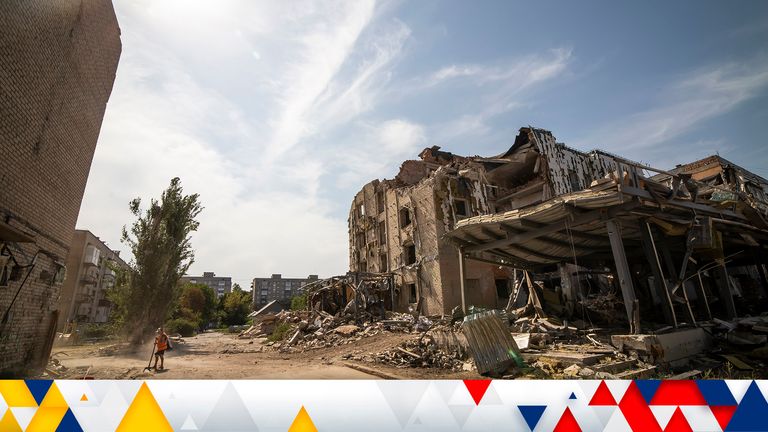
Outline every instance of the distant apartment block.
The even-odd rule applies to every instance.
[[[288,303],[293,296],[300,294],[304,286],[309,283],[318,280],[318,275],[310,275],[306,278],[283,278],[281,274],[274,274],[269,278],[254,278],[252,283],[253,303],[255,308],[257,309],[274,300]]]
[[[128,269],[128,265],[120,258],[118,251],[113,251],[94,234],[86,230],[76,230],[70,248],[66,263],[67,273],[62,289],[58,307],[60,311],[58,329],[63,332],[69,323],[107,323],[113,304],[107,299],[107,290],[114,286],[116,277],[115,269]]]
[[[214,290],[218,297],[222,297],[225,293],[230,293],[232,289],[231,277],[223,277],[215,276],[215,272],[204,272],[202,276],[185,276],[181,278],[181,282],[184,283],[203,284],[208,286]]]

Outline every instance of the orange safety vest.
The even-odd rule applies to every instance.
[[[156,351],[163,351],[167,349],[168,343],[167,344],[168,339],[167,335],[163,333],[163,334],[156,336]]]

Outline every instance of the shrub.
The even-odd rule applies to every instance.
[[[165,327],[166,331],[169,335],[175,334],[179,334],[185,337],[193,336],[198,327],[198,323],[185,319],[181,318],[177,318],[167,322]]]
[[[307,295],[305,292],[304,294],[292,297],[291,302],[290,309],[294,311],[302,310],[306,310],[307,306]]]
[[[275,342],[283,340],[287,335],[291,329],[291,324],[284,322],[278,324],[272,334],[268,338],[269,341]]]
[[[78,326],[78,332],[80,337],[86,339],[99,339],[107,337],[113,335],[115,329],[110,325],[105,323],[101,324],[90,323],[88,324],[82,324]]]

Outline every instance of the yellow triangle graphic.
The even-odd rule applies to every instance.
[[[67,409],[68,405],[66,401],[57,386],[55,382],[51,384],[51,385],[42,401],[41,400],[40,407],[43,408],[62,408]]]
[[[42,407],[42,404],[41,407],[37,409],[32,419],[26,429],[26,431],[55,431],[61,422],[68,409],[67,407]]]
[[[307,412],[303,405],[288,430],[288,432],[316,432],[318,431]]]
[[[0,380],[0,393],[3,397],[9,407],[37,407],[37,403],[32,394],[23,380]]]
[[[141,386],[137,394],[117,428],[116,432],[129,432],[162,431],[171,431],[173,430],[163,413],[160,407],[145,382]]]
[[[88,399],[86,395],[87,394],[83,394],[80,400],[81,401],[88,401]]]
[[[17,432],[23,432],[20,426],[12,413],[10,408],[8,408],[5,414],[0,421],[0,431]]]

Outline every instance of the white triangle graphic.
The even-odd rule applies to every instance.
[[[752,382],[751,380],[725,380],[726,383],[737,403],[740,403]]]
[[[593,406],[591,407],[601,426],[605,427],[608,422],[613,414],[618,408],[617,406]]]
[[[15,417],[18,423],[22,430],[26,430],[38,408],[36,407],[12,407],[9,408]]]
[[[429,385],[429,382],[415,380],[413,381],[378,381],[377,385],[389,407],[402,427],[406,425],[421,400]]]
[[[454,418],[459,425],[462,429],[474,408],[474,405],[455,405],[453,406],[448,406]]]
[[[189,414],[181,427],[181,430],[198,430],[198,428],[190,415]]]
[[[436,381],[432,381],[430,385],[435,389],[445,403],[447,403],[461,382],[453,380],[438,380]]]
[[[606,425],[603,430],[613,432],[633,432],[630,426],[627,421],[620,409],[616,409],[610,419]]]
[[[678,406],[660,405],[651,405],[650,408],[652,412],[656,418],[659,424],[662,429],[666,428],[677,407]]]
[[[492,382],[491,384],[481,399],[480,403],[484,405],[501,405],[503,404],[498,394],[494,388],[494,384]]]

